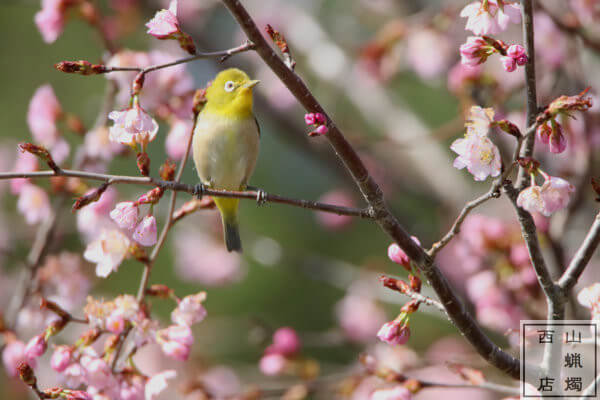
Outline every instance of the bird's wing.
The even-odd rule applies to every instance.
[[[259,123],[256,117],[254,117],[254,118],[256,125],[259,138],[260,138],[261,134],[261,131]]]

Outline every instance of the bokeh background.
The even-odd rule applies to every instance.
[[[485,368],[441,313],[425,306],[411,317],[412,338],[402,350],[375,343],[378,324],[395,317],[406,298],[379,287],[377,277],[383,273],[405,278],[407,272],[387,259],[388,238],[372,222],[319,215],[312,211],[271,204],[258,207],[252,200],[241,202],[241,232],[245,250],[241,257],[224,253],[218,217],[212,209],[192,214],[174,227],[152,273],[151,282],[166,284],[182,296],[206,290],[208,318],[196,327],[192,360],[184,367],[161,358],[152,351],[138,355],[142,364],[156,370],[168,365],[199,377],[216,366],[226,366],[236,372],[241,388],[253,383],[277,388],[295,380],[264,378],[256,366],[273,330],[284,325],[297,329],[303,340],[303,355],[318,361],[323,377],[345,376],[357,363],[359,354],[366,351],[387,357],[395,368],[410,365],[433,380],[460,382],[444,365],[453,361]],[[506,106],[501,112],[518,116],[523,103],[521,70],[510,75],[491,65],[486,72],[492,81],[475,91],[448,87],[448,74],[459,60],[458,47],[465,40],[464,21],[455,16],[465,2],[369,0],[245,0],[245,4],[261,26],[269,23],[286,35],[297,62],[296,69],[361,154],[385,193],[389,204],[407,230],[428,247],[440,237],[464,202],[487,190],[487,183],[474,184],[466,172],[453,169],[449,143],[462,134],[463,112],[470,104],[493,105],[501,95]],[[101,61],[105,51],[96,32],[78,18],[71,18],[61,38],[51,45],[44,43],[32,20],[41,5],[35,0],[4,0],[0,5],[0,121],[0,171],[12,170],[18,142],[32,140],[26,122],[26,111],[33,92],[44,83],[51,83],[64,110],[79,116],[87,128],[95,123],[107,85],[107,77],[67,75],[53,69],[53,64],[62,60]],[[220,64],[213,60],[199,60],[185,66],[199,89],[223,67],[240,67],[262,82],[256,92],[255,112],[262,129],[260,158],[251,184],[269,192],[299,198],[358,206],[365,205],[348,174],[323,138],[308,138],[302,109],[255,54],[242,54]],[[213,0],[179,0],[183,29],[192,35],[200,51],[220,50],[240,44],[244,38],[225,8]],[[26,226],[6,185],[2,187],[0,305],[7,308],[17,276],[35,235],[36,226]],[[138,51],[163,50],[181,57],[175,43],[160,42],[145,33],[144,25],[164,3],[136,0],[131,12],[118,14],[107,1],[98,2],[107,15],[121,15],[126,32],[118,39],[122,47]],[[583,53],[575,66],[564,64],[551,69],[542,60],[542,80],[551,75],[554,86],[542,83],[541,97],[546,100],[564,91],[581,89],[580,77],[595,69],[597,58]],[[140,264],[130,259],[106,280],[95,279],[93,265],[82,263],[83,272],[93,282],[92,295],[107,298],[122,293],[135,294],[142,271]],[[61,212],[50,255],[66,250],[81,254],[86,246],[76,226],[77,215],[67,207]],[[166,156],[164,142],[170,127],[163,120],[157,139],[149,146],[153,176]],[[441,264],[460,291],[468,275],[457,255],[449,253]],[[14,399],[28,398],[22,384],[0,377],[0,397]],[[117,157],[106,167],[114,174],[137,175],[133,157]],[[486,208],[481,212],[515,221],[506,199]],[[446,390],[445,397],[498,398],[502,396],[471,390]],[[118,200],[133,199],[145,192],[143,187],[119,186]],[[152,299],[152,311],[167,320],[173,303]],[[25,336],[37,333],[36,319],[30,316],[21,328]],[[510,345],[504,331],[492,328],[489,332],[502,347]],[[40,367],[41,386],[55,386],[54,375]],[[185,183],[197,183],[191,162],[182,177]],[[84,142],[78,134],[64,133],[73,149]],[[520,27],[515,25],[505,40],[519,41]],[[159,230],[165,213],[167,196],[158,207]],[[439,396],[438,390],[425,390],[419,398]],[[574,51],[575,43],[566,43],[565,52]],[[585,226],[590,214],[585,212],[580,226]],[[178,205],[189,199],[187,195],[179,195]]]

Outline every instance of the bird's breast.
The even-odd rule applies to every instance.
[[[257,160],[259,145],[259,136],[257,126],[254,118],[235,119],[220,115],[213,115],[205,113],[201,113],[198,118],[193,139],[193,155],[199,177],[203,183],[217,189],[232,190],[240,190],[245,186],[253,171]]]

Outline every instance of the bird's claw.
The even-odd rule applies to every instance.
[[[261,189],[257,189],[256,199],[258,207],[264,205],[267,201],[267,193]]]
[[[194,186],[193,196],[194,195],[196,196],[198,200],[201,200],[205,192],[205,186],[201,183],[200,183]]]

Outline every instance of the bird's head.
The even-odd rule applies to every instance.
[[[206,106],[210,107],[211,111],[225,114],[232,116],[246,117],[252,113],[252,89],[260,81],[256,80],[251,80],[247,74],[241,70],[236,68],[232,68],[220,72],[207,89],[206,96],[207,102]]]

